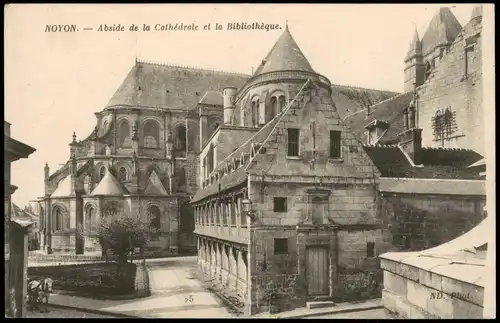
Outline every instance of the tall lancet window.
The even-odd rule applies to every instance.
[[[180,157],[182,158],[186,157],[187,141],[187,135],[186,126],[184,125],[179,125],[175,128],[174,145],[175,153],[176,157]]]
[[[99,183],[102,180],[106,173],[106,169],[104,166],[100,168],[99,175]]]
[[[158,122],[150,119],[145,122],[143,128],[144,139],[143,146],[146,148],[157,148],[159,147],[160,131],[160,126]]]
[[[127,120],[123,120],[119,123],[118,130],[118,145],[121,147],[130,147],[131,145],[130,130],[130,126],[128,121]]]
[[[286,99],[284,95],[280,95],[278,99],[279,111],[280,112],[284,110],[286,106]]]

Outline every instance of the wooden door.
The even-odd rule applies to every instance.
[[[329,296],[329,269],[328,252],[328,248],[323,246],[312,246],[306,248],[306,271],[308,287],[308,296]]]

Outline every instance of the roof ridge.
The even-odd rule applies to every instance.
[[[407,92],[405,93],[401,93],[384,100],[376,103],[368,107],[370,108],[374,108],[378,107],[378,106],[388,102],[395,99],[399,98],[405,95],[412,94],[414,94],[411,92]]]
[[[331,84],[332,88],[334,86],[342,88],[351,89],[367,90],[383,92],[398,93],[400,93],[401,92],[386,90],[371,88],[356,86],[347,85],[335,84]]]
[[[158,65],[156,66],[170,67],[186,69],[202,71],[206,71],[220,73],[232,75],[235,75],[251,77],[251,75],[246,74],[238,72],[226,71],[214,69],[197,67],[195,66],[183,65],[179,64],[169,63],[146,60],[142,60],[138,58],[137,60],[137,64]]]
[[[448,151],[464,151],[477,152],[472,149],[468,148],[462,148],[444,147],[423,147],[420,149],[431,150]]]

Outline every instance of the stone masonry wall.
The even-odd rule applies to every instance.
[[[435,140],[433,133],[433,119],[437,111],[449,107],[455,114],[456,129],[452,135],[453,139],[446,142],[444,146],[474,149],[484,155],[484,138],[482,94],[481,41],[480,35],[482,27],[479,18],[475,18],[467,24],[436,67],[429,78],[418,90],[418,126],[423,129],[430,129],[423,132],[422,145],[431,147],[441,146],[440,142]],[[466,46],[473,45],[466,50]]]
[[[459,196],[455,197],[442,195],[436,196],[414,195],[384,195],[380,201],[380,216],[391,225],[392,244],[395,251],[416,251],[434,247],[451,240],[470,230],[484,219],[483,208],[485,204],[485,197],[469,197]]]

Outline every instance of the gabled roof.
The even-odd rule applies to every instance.
[[[403,178],[422,178],[478,180],[483,179],[477,171],[467,167],[472,163],[481,159],[483,157],[472,150],[458,149],[444,149],[422,148],[420,157],[421,156],[423,167],[413,167],[405,155],[399,147],[395,145],[381,146],[383,145],[371,146],[364,145],[363,148],[380,172],[382,177]]]
[[[144,194],[149,195],[168,195],[167,191],[161,182],[161,181],[158,175],[155,170],[153,170],[148,180],[148,182],[145,191],[144,189]]]
[[[107,167],[106,171],[104,176],[99,183],[96,188],[92,191],[91,196],[103,195],[108,196],[118,196],[129,193],[127,191],[115,177],[111,173]]]
[[[71,184],[71,176],[67,175],[65,178],[61,179],[58,183],[57,189],[51,194],[51,197],[67,197],[73,195],[73,190]]]
[[[310,64],[293,38],[288,28],[287,27],[255,72],[254,76],[270,72],[288,70],[314,72]]]
[[[176,66],[164,65],[150,63],[138,62],[132,68],[121,85],[110,100],[106,107],[121,106],[132,106],[165,108],[188,109],[193,108],[199,101],[204,93],[208,91],[220,91],[225,87],[230,86],[239,87],[243,85],[250,76],[249,75]]]
[[[370,113],[367,117],[366,112],[362,112],[348,116],[344,121],[351,129],[359,140],[362,142],[366,142],[366,126],[375,120],[386,122],[389,126],[386,133],[380,138],[379,143],[382,144],[392,144],[399,141],[398,136],[404,129],[403,109],[410,104],[413,97],[412,91],[407,93],[401,94],[376,104],[369,108]]]
[[[424,56],[433,51],[437,46],[452,43],[455,39],[462,29],[462,26],[450,9],[445,7],[439,9],[432,19],[422,39],[422,53]]]

